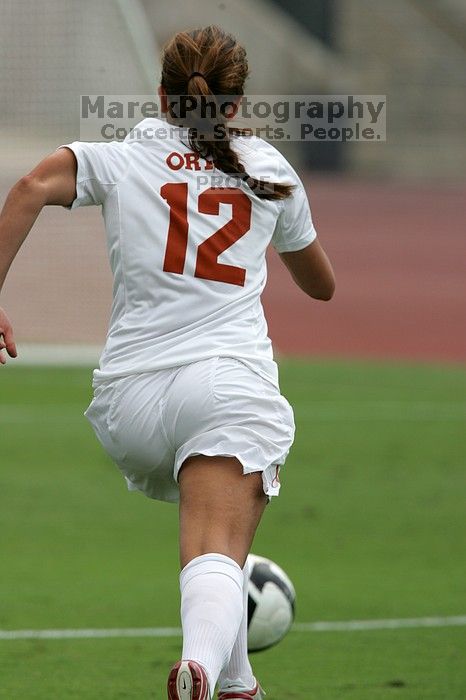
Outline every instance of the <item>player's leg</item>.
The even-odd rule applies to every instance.
[[[179,475],[180,499],[180,556],[181,566],[185,567],[193,558],[212,552],[218,552],[233,559],[242,569],[249,551],[258,525],[267,501],[263,488],[262,472],[244,475],[242,466],[236,458],[226,457],[209,457],[198,455],[187,459],[183,465]]]
[[[261,472],[244,476],[241,465],[236,458],[195,456],[185,461],[179,477],[180,495],[180,550],[182,569],[180,580],[182,601],[181,612],[183,631],[183,648],[182,659],[197,662],[207,673],[211,694],[221,670],[228,662],[243,620],[244,606],[244,582],[243,567],[267,500],[263,490]],[[169,680],[173,688],[171,697],[177,700],[185,683],[201,686],[191,671],[186,664],[173,670]],[[202,698],[196,691],[186,698]]]
[[[209,675],[209,685],[213,687],[221,671],[232,657],[233,647],[243,659],[231,667],[242,666],[242,675],[248,676],[247,643],[247,621],[244,617],[245,578],[242,569],[267,500],[278,493],[277,465],[283,464],[293,439],[294,427],[291,409],[276,387],[241,362],[232,358],[218,357],[190,365],[180,370],[168,394],[165,422],[171,442],[176,448],[174,471],[180,490],[181,578],[184,664],[171,674],[172,688],[180,680],[179,689],[184,691],[183,684],[195,686],[195,692],[186,695],[187,700],[208,697],[199,695],[198,669],[207,668]],[[245,683],[240,686],[252,700],[257,700],[262,696]],[[214,453],[237,455],[238,459],[200,456]],[[244,476],[242,464],[255,465],[256,472]],[[189,663],[202,664],[191,671]],[[182,694],[173,694],[169,697],[178,700]],[[234,697],[228,692],[224,700]]]
[[[248,607],[249,569],[248,559],[246,561],[243,570],[243,616],[228,664],[223,668],[219,676],[218,682],[219,688],[219,700],[223,698],[234,698],[238,692],[240,697],[249,697],[253,700],[260,700],[263,696],[263,692],[254,677],[248,655]]]

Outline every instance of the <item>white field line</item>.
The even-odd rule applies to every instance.
[[[341,631],[359,631],[380,630],[410,628],[447,627],[458,626],[466,626],[466,615],[460,616],[435,617],[415,618],[366,620],[315,622],[311,623],[295,623],[292,629],[293,631],[302,632]]]
[[[421,628],[466,626],[466,615],[460,616],[412,618],[369,620],[337,621],[302,623],[296,623],[292,628],[292,632],[334,632],[382,630],[412,628]],[[104,629],[66,629],[44,630],[0,630],[0,640],[6,640],[61,639],[130,638],[153,637],[165,638],[181,636],[181,628],[157,628],[126,628]]]
[[[89,368],[97,366],[102,349],[102,345],[88,345],[69,344],[65,345],[55,344],[34,344],[20,343],[18,346],[18,357],[15,359],[8,359],[8,366],[11,368],[25,366],[87,367]]]

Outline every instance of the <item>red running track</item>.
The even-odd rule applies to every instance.
[[[320,239],[335,266],[337,285],[336,294],[330,302],[315,302],[297,289],[275,252],[269,255],[269,283],[263,297],[271,336],[277,351],[282,354],[367,358],[405,359],[427,361],[465,362],[466,354],[466,186],[413,185],[351,182],[329,177],[306,179],[314,218]]]

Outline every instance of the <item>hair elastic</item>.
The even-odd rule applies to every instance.
[[[193,72],[188,78],[188,83],[190,79],[196,76],[199,76],[205,79],[205,77],[202,73],[198,72]]]

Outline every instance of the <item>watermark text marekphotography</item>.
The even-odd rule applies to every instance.
[[[245,136],[256,136],[272,142],[307,141],[380,142],[386,141],[386,115],[387,103],[385,95],[261,95],[233,96],[223,95],[203,97],[183,96],[169,96],[165,104],[151,96],[131,96],[83,95],[80,99],[80,139],[86,141],[103,141],[141,139],[153,139],[166,140],[176,137],[187,138],[189,133],[199,140],[222,140],[236,133]]]

